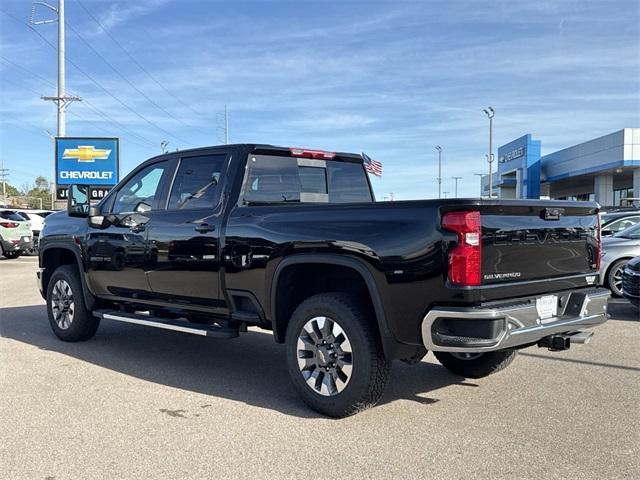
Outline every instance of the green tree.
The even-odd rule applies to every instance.
[[[5,183],[4,190],[5,192],[6,190],[6,196],[9,197],[21,195],[18,189],[14,186],[6,182],[0,182],[0,194],[2,194],[2,183]]]

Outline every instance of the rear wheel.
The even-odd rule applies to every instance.
[[[607,275],[607,286],[611,291],[613,295],[617,297],[621,297],[623,293],[622,290],[622,278],[624,267],[628,263],[628,259],[625,259],[617,261],[611,266]]]
[[[295,311],[288,326],[285,341],[289,374],[295,388],[305,403],[318,412],[333,417],[345,417],[375,405],[382,395],[389,377],[390,363],[384,356],[375,327],[366,311],[354,297],[340,293],[326,293],[313,296],[301,303]]]
[[[481,353],[433,352],[440,363],[446,368],[452,372],[461,376],[471,378],[481,378],[497,372],[505,368],[512,363],[516,356],[517,350],[500,350],[500,351]]]
[[[85,305],[81,282],[76,267],[69,265],[64,265],[55,270],[50,279],[47,288],[47,311],[51,327],[56,336],[64,341],[72,342],[88,340],[96,333],[100,320],[92,315]]]

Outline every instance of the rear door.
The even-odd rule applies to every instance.
[[[223,208],[221,197],[223,178],[222,173],[229,159],[229,151],[217,149],[206,153],[186,155],[179,158],[176,172],[164,208],[151,213],[147,231],[149,248],[149,254],[146,267],[148,280],[155,298],[178,304],[198,304],[215,308],[224,305],[220,300],[220,236]]]
[[[583,206],[578,206],[574,203],[554,205],[550,203],[537,205],[533,203],[515,203],[501,202],[497,205],[481,205],[482,241],[482,284],[491,284],[535,280],[556,279],[597,273],[598,255],[598,219],[594,205],[587,203]]]

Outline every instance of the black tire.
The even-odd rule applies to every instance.
[[[454,354],[446,352],[433,352],[440,363],[451,372],[464,377],[473,378],[482,378],[502,370],[511,364],[517,355],[517,350],[501,350],[499,351],[482,353],[478,356],[472,353],[470,358],[465,359],[463,354]]]
[[[8,252],[6,251],[2,254],[8,259],[14,259],[18,258],[21,254],[21,252],[20,251],[16,251]]]
[[[46,297],[49,322],[54,333],[59,339],[69,342],[85,341],[94,336],[100,324],[99,318],[93,316],[91,312],[86,308],[80,279],[76,267],[71,265],[64,265],[57,268],[52,275],[47,286],[47,293]],[[54,304],[59,305],[56,301],[63,289],[56,290],[56,285],[60,286],[68,285],[71,297],[69,322],[60,324],[60,316],[54,315]],[[60,307],[56,311],[61,312]]]
[[[376,404],[384,392],[389,377],[391,362],[385,358],[380,342],[374,320],[354,297],[343,293],[323,293],[308,298],[297,307],[291,318],[286,333],[285,346],[289,373],[295,389],[306,404],[319,413],[332,417],[340,418],[355,414]],[[298,362],[299,352],[297,343],[305,325],[317,316],[331,319],[337,326],[332,327],[334,333],[328,334],[327,338],[334,338],[337,351],[341,351],[336,360],[338,364],[348,356],[340,349],[349,343],[351,353],[346,361],[351,363],[347,381],[333,382],[335,390],[332,394],[323,395],[309,385]],[[322,379],[326,376],[320,367],[312,370],[305,369],[305,374],[314,373]],[[318,353],[312,357],[314,361],[326,360],[332,354],[322,355]],[[339,328],[348,341],[340,340]]]
[[[625,265],[628,263],[629,259],[623,259],[615,262],[611,265],[607,273],[606,282],[606,286],[611,290],[613,297],[622,297],[621,277],[619,281],[614,277],[616,277],[616,272],[621,272]]]

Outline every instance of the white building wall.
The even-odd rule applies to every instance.
[[[542,157],[542,167],[548,179],[563,175],[575,175],[582,171],[593,169],[606,168],[606,165],[615,162],[622,162],[625,158],[625,153],[632,154],[631,144],[626,148],[625,141],[627,137],[632,138],[635,133],[630,131],[637,131],[640,136],[640,129],[625,129],[546,155]],[[631,159],[630,155],[627,159]]]

